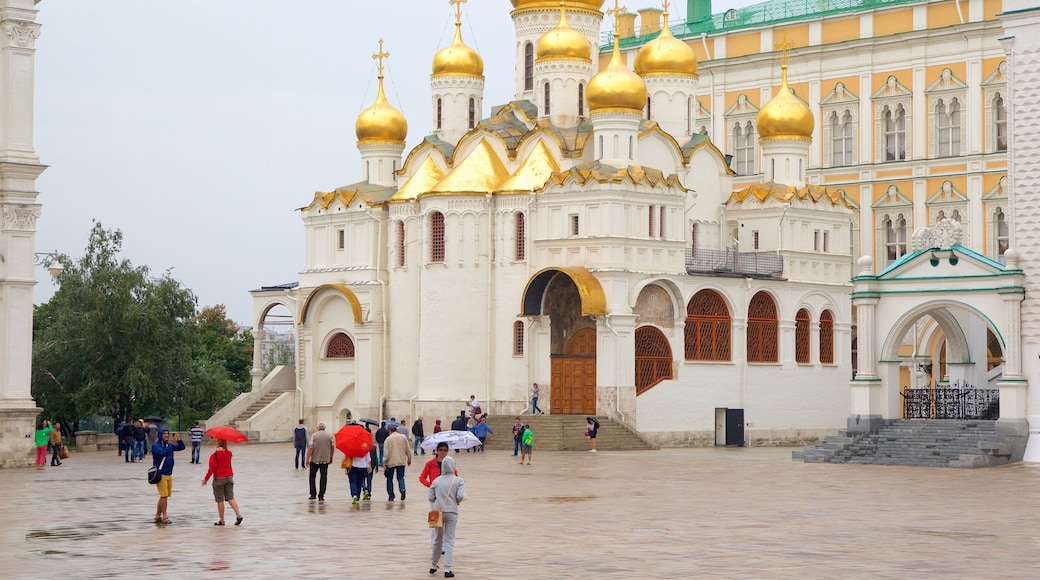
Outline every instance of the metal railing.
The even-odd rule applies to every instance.
[[[731,250],[717,250],[686,248],[685,262],[687,273],[706,273],[740,275],[746,275],[756,277],[771,277],[778,278],[783,276],[783,257],[773,252],[739,252]]]
[[[999,389],[978,389],[964,382],[956,382],[947,387],[905,389],[902,393],[905,419],[968,419],[991,420],[999,419]]]

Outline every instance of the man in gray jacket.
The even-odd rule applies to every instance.
[[[384,443],[384,451],[383,464],[387,481],[387,490],[389,501],[395,501],[393,486],[394,475],[396,474],[402,501],[406,498],[405,479],[405,466],[411,466],[412,453],[406,436],[407,428],[401,424],[392,434],[388,436]]]

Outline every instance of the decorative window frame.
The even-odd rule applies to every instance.
[[[998,212],[1003,214],[1007,223],[1009,208],[1007,176],[1003,176],[996,186],[983,195],[982,200],[986,217],[986,243],[987,255],[995,260],[1001,261],[1001,255],[998,245],[997,216]]]
[[[330,360],[335,359],[354,360],[356,356],[356,344],[353,338],[343,330],[338,330],[329,334],[322,348],[322,354],[321,358]],[[333,347],[333,342],[341,337],[343,337],[346,341],[345,345],[348,347],[343,356],[331,356],[330,351]]]
[[[737,159],[737,145],[733,137],[735,128],[739,123],[743,135],[749,122],[753,128],[757,137],[757,114],[760,109],[750,102],[746,94],[742,94],[737,96],[737,101],[727,109],[724,115],[726,122],[726,134],[727,150],[733,157],[733,168],[736,172],[735,164]],[[753,175],[759,172],[761,163],[759,146],[757,138],[753,142],[751,152],[752,171],[748,173],[741,173],[741,175]]]
[[[426,257],[426,264],[444,264],[447,260],[447,221],[445,213],[439,210],[433,210],[427,214],[425,221],[428,227],[428,236],[429,250]],[[434,222],[436,214],[440,216],[440,223],[439,230]]]
[[[874,255],[876,256],[875,263],[881,270],[889,265],[887,258],[885,232],[883,225],[885,216],[889,216],[895,222],[900,216],[906,220],[905,243],[905,252],[901,255],[906,255],[910,250],[911,235],[913,230],[913,204],[911,200],[899,191],[898,186],[892,185],[887,190],[872,206],[874,220],[875,240]]]
[[[517,357],[523,357],[525,350],[525,323],[519,320],[514,322],[512,330],[512,356]]]
[[[1005,102],[1005,113],[1007,113],[1008,96],[1007,83],[1007,61],[1002,61],[997,67],[981,84],[984,93],[985,103],[985,152],[1006,152],[1006,142],[1003,150],[997,149],[997,132],[996,128],[997,116],[995,101],[998,94]]]
[[[938,224],[940,220],[946,218],[951,219],[955,210],[961,218],[957,221],[963,226],[962,246],[970,247],[969,233],[970,231],[968,219],[969,213],[969,204],[967,196],[955,188],[950,180],[943,182],[939,190],[932,194],[926,201],[926,205],[928,217],[928,223],[933,226]]]
[[[843,82],[837,82],[835,86],[820,103],[822,115],[824,157],[824,165],[827,167],[855,165],[859,163],[859,138],[860,130],[859,97],[847,89]],[[835,165],[833,159],[833,130],[830,123],[831,114],[837,114],[841,119],[846,112],[850,113],[852,132],[852,162],[847,164]]]
[[[908,161],[913,159],[913,126],[912,91],[900,83],[895,75],[890,75],[883,86],[871,95],[874,112],[874,146],[875,162],[880,163]],[[905,159],[885,160],[885,137],[883,112],[886,106],[893,111],[901,105],[906,112],[905,147]]]
[[[958,103],[960,112],[957,154],[943,155],[943,157],[956,157],[964,154],[966,149],[964,136],[967,95],[967,84],[955,76],[950,68],[944,68],[937,79],[925,88],[928,110],[928,137],[927,156],[932,159],[938,156],[937,150],[939,137],[938,117],[936,111],[938,105],[943,102],[947,107],[956,99]]]
[[[712,140],[713,127],[712,122],[712,115],[702,104],[699,99],[694,98],[692,110],[690,113],[693,117],[694,121],[690,131],[691,135],[697,134],[701,134],[702,127],[706,132],[702,134],[708,135],[709,140]]]

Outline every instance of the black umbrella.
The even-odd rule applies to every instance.
[[[365,418],[360,418],[362,419],[357,420],[362,423],[373,425],[378,425],[380,421],[377,421]]]
[[[143,418],[144,421],[155,422],[165,422],[165,420],[161,417],[156,416],[152,415],[153,416],[148,416]]]

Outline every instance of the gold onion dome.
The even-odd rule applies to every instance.
[[[360,113],[355,124],[355,131],[359,144],[381,142],[396,142],[403,143],[407,135],[407,122],[403,114],[391,105],[386,99],[383,87],[383,76],[381,73],[378,77],[378,90],[375,102],[371,106]]]
[[[674,37],[670,30],[668,23],[668,13],[666,10],[663,14],[663,26],[659,36],[639,49],[634,62],[635,72],[641,76],[656,75],[681,76],[693,76],[697,74],[698,62],[692,48],[684,42]]]
[[[777,95],[758,111],[756,127],[760,139],[781,138],[811,139],[814,127],[814,116],[808,105],[794,95],[787,82],[787,62],[781,65],[782,73],[782,83]]]
[[[570,7],[575,8],[582,8],[600,10],[606,0],[566,0],[566,4]],[[527,8],[535,6],[554,6],[556,3],[544,0],[510,0],[515,9]]]
[[[589,82],[586,92],[586,98],[590,111],[609,109],[626,109],[636,111],[642,111],[646,104],[647,98],[647,91],[645,83],[638,75],[631,71],[622,63],[617,35],[615,35],[613,53],[609,65],[594,76]]]
[[[432,69],[432,75],[447,75],[451,74],[475,76],[483,76],[484,64],[480,55],[463,42],[461,32],[461,21],[457,19],[455,24],[456,28],[453,42],[448,46],[438,51],[433,60]]]
[[[571,27],[567,21],[565,10],[561,2],[560,13],[560,20],[556,26],[541,36],[537,42],[535,49],[536,61],[565,59],[569,60],[580,59],[591,63],[591,46],[588,40],[582,33]]]

